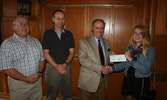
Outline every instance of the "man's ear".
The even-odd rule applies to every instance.
[[[93,32],[93,27],[91,27],[91,32]]]

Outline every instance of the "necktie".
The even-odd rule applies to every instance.
[[[103,64],[104,66],[104,58],[103,51],[101,45],[100,40],[98,40],[98,45],[99,53],[102,66]],[[101,76],[104,77],[104,75],[105,74],[101,73]]]

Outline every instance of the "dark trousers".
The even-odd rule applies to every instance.
[[[67,73],[64,75],[63,75],[58,72],[57,71],[54,67],[49,64],[47,64],[46,73],[45,72],[46,77],[44,78],[46,78],[47,94],[47,100],[56,100],[57,94],[60,87],[61,91],[61,94],[63,98],[63,100],[72,100],[71,89],[71,72],[70,65],[68,65],[66,69],[67,69]]]
[[[80,100],[90,100],[91,96],[92,94],[92,99],[91,100],[103,100],[104,93],[105,87],[105,78],[101,78],[100,81],[97,91],[94,93],[86,91],[82,89],[81,88],[80,95]],[[89,84],[89,83],[88,82],[88,84]]]

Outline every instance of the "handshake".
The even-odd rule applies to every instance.
[[[110,73],[112,71],[112,67],[108,65],[104,65],[106,66],[103,66],[101,72],[103,72],[101,73],[105,75],[106,74]]]

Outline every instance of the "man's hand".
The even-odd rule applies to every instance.
[[[34,83],[41,77],[40,73],[37,73],[29,77],[25,77],[24,81],[28,83]]]
[[[14,68],[10,68],[12,69],[7,69],[2,71],[7,74],[9,76],[15,79],[23,81],[29,83],[33,83],[37,81],[40,77],[41,76],[40,73],[37,73],[29,77],[27,77],[23,75],[15,69]]]
[[[108,66],[103,66],[101,71],[103,74],[107,74],[113,69],[109,69],[112,67]]]
[[[63,64],[59,64],[55,67],[57,71],[61,74],[66,74],[67,73],[66,68],[66,64],[64,62]]]

